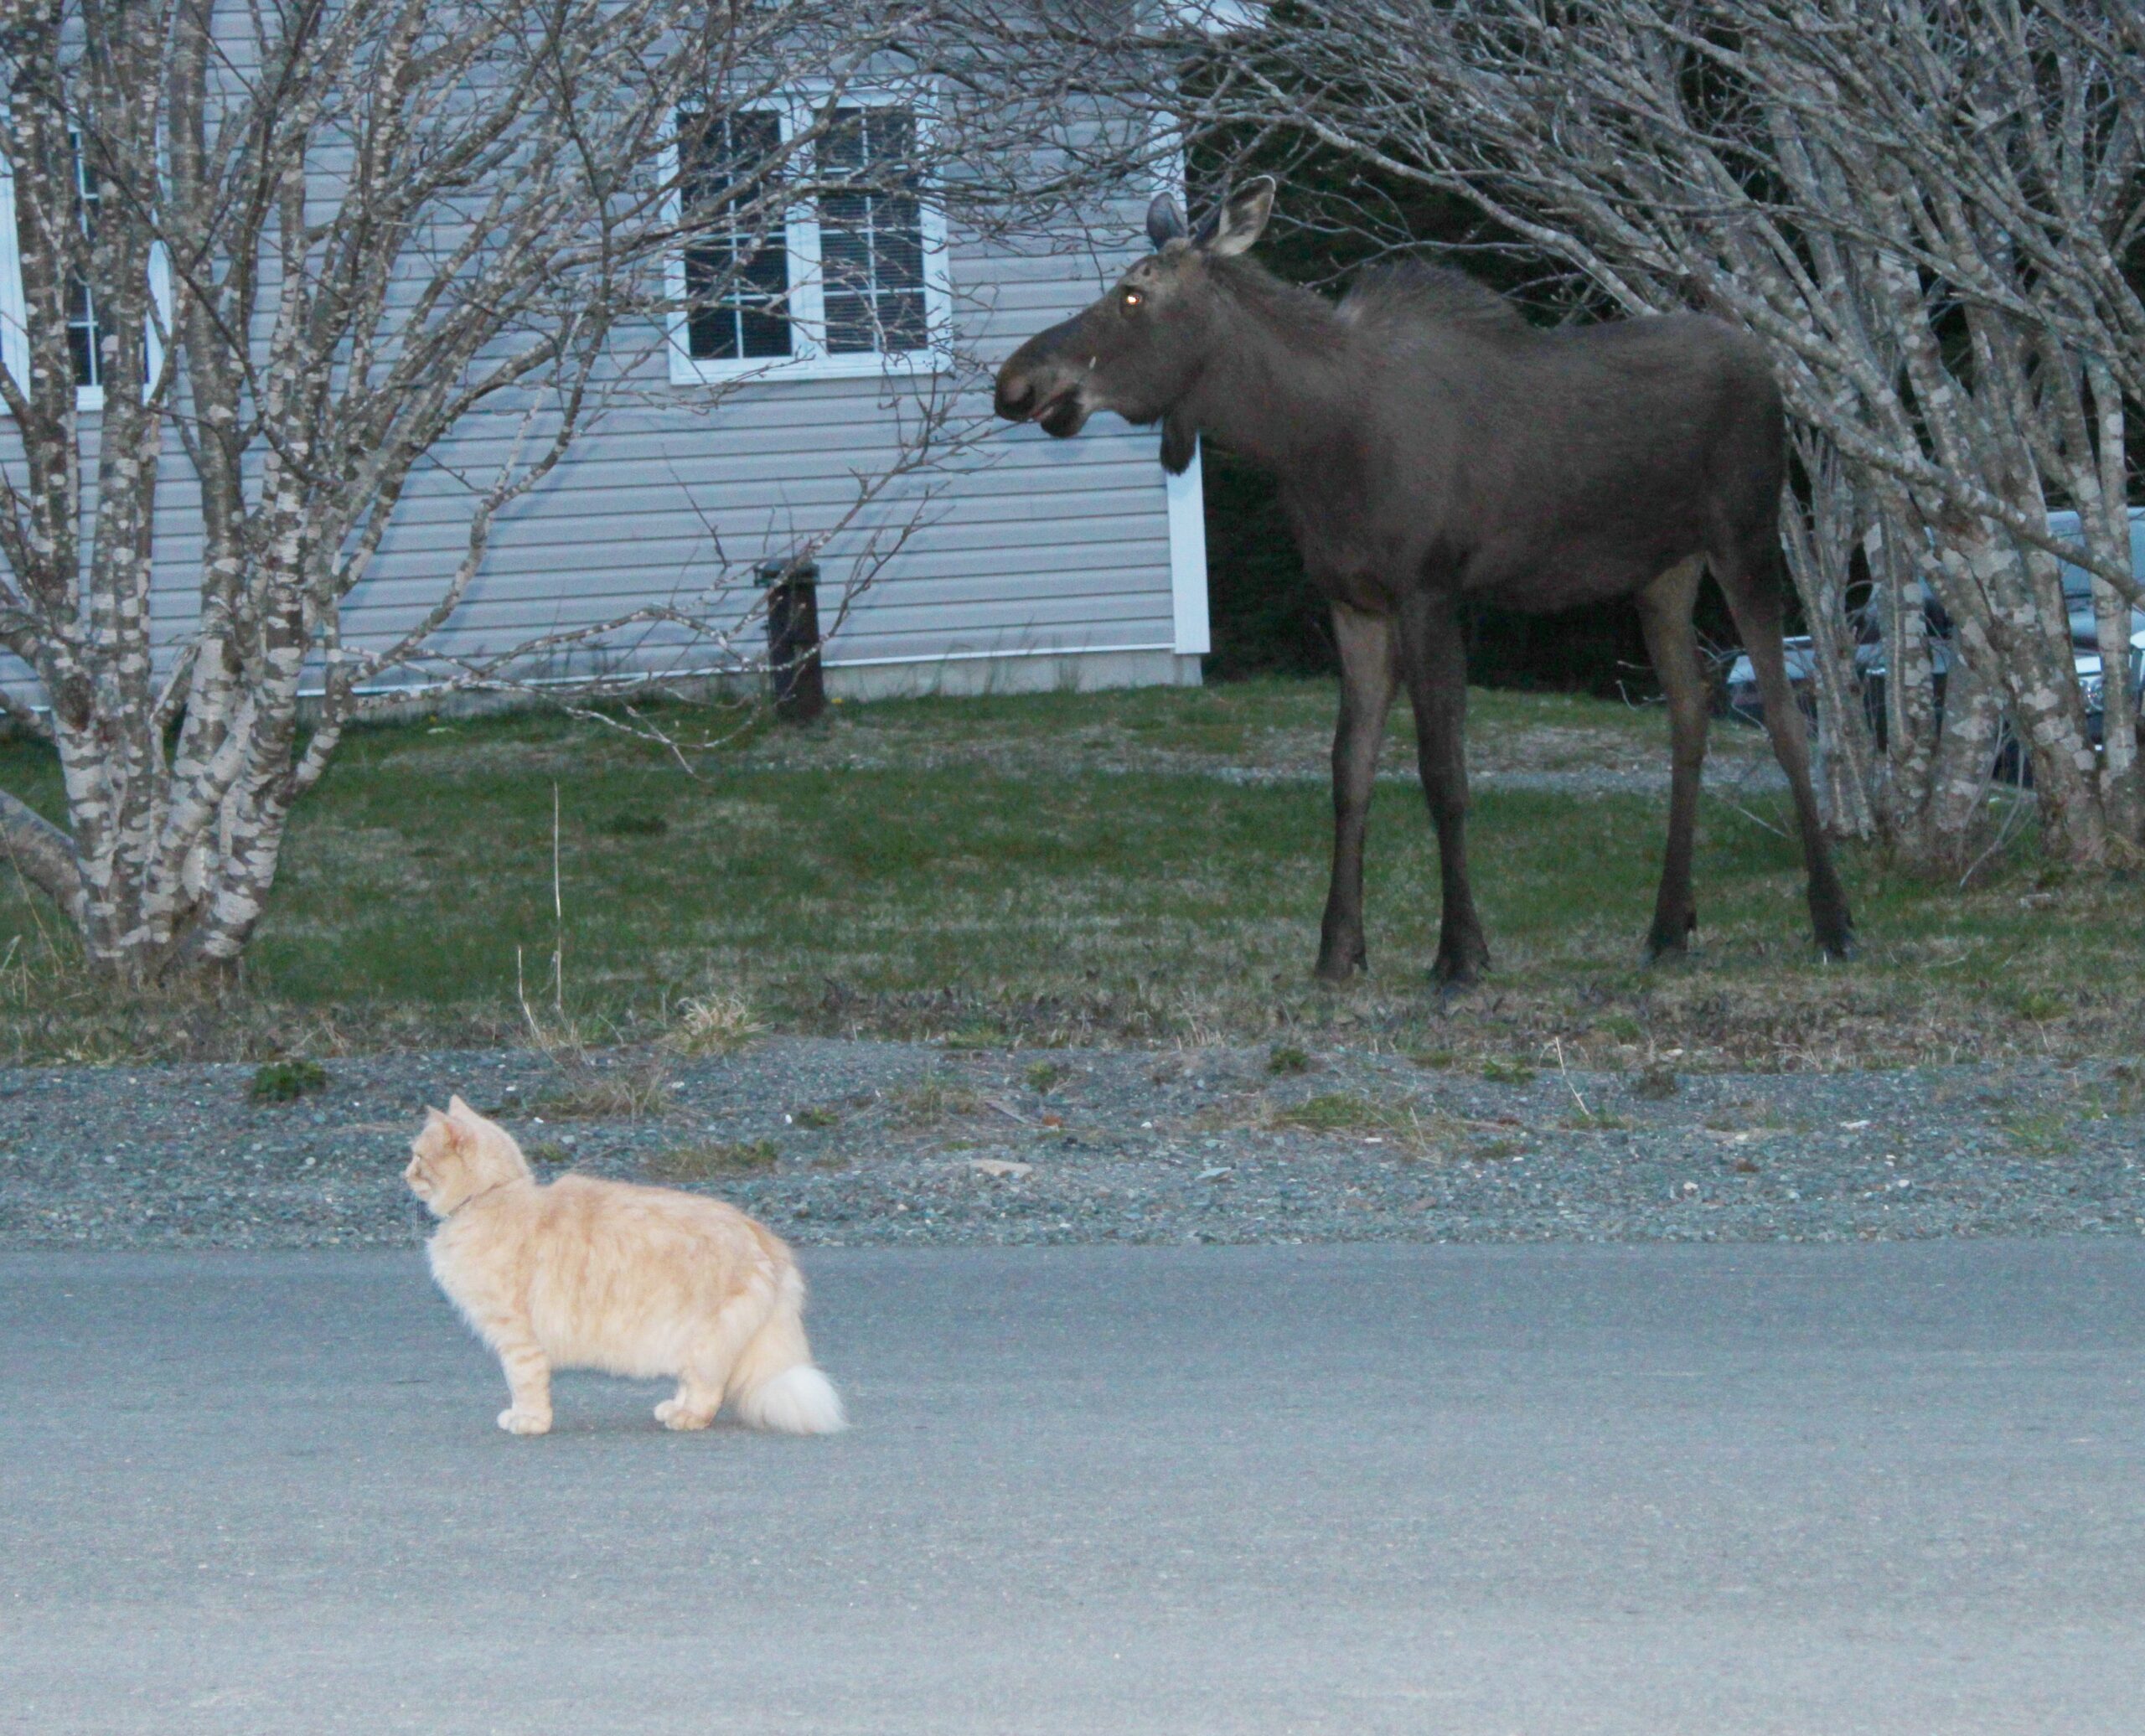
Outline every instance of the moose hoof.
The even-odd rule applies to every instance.
[[[1443,995],[1452,996],[1479,987],[1481,977],[1488,969],[1486,956],[1480,959],[1453,958],[1440,955],[1432,968],[1432,982]]]
[[[1367,974],[1367,952],[1359,947],[1351,951],[1322,952],[1313,973],[1315,980],[1326,987],[1343,987],[1359,974]]]
[[[1490,958],[1486,944],[1475,933],[1464,933],[1441,938],[1432,970],[1433,981],[1442,988],[1458,989],[1476,986],[1481,975],[1490,969]]]
[[[1648,936],[1644,952],[1645,962],[1649,964],[1687,958],[1691,937],[1696,933],[1698,924],[1695,912],[1686,910],[1679,918],[1657,917]]]

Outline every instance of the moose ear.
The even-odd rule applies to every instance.
[[[1160,462],[1166,473],[1172,476],[1181,475],[1187,469],[1197,451],[1198,431],[1196,425],[1187,417],[1171,412],[1164,417],[1160,452]]]
[[[1173,195],[1166,192],[1156,195],[1149,206],[1146,216],[1146,232],[1154,248],[1159,252],[1170,240],[1182,237],[1187,233],[1185,214]]]
[[[1259,176],[1227,199],[1217,214],[1212,238],[1207,245],[1216,256],[1233,256],[1246,251],[1259,240],[1270,217],[1277,185],[1271,176]]]

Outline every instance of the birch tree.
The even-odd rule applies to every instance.
[[[0,791],[0,842],[18,869],[67,912],[94,970],[127,983],[230,967],[266,909],[292,808],[323,775],[345,728],[385,678],[422,659],[479,572],[499,513],[540,488],[628,368],[620,359],[671,313],[663,261],[701,233],[764,236],[789,201],[811,194],[799,168],[862,70],[913,68],[918,6],[591,0],[8,0],[0,14],[1,142],[21,264],[22,313],[0,373],[0,643],[33,669],[47,707],[8,703],[18,726],[51,739],[64,774],[68,818],[56,825]],[[428,607],[392,644],[346,644],[341,609],[372,564],[421,468],[457,423],[483,408],[510,410],[511,455],[468,493],[464,544]],[[809,84],[816,106],[808,127],[731,161],[681,205],[677,114]],[[194,618],[174,644],[157,642],[151,610],[158,501],[178,474],[198,484],[202,541]],[[716,270],[692,292],[720,301],[736,284]],[[102,406],[85,412],[77,387],[94,376]],[[751,271],[750,245],[733,248],[729,271]],[[322,690],[302,717],[302,680]]]
[[[1930,866],[1956,867],[1973,846],[1999,717],[2018,731],[2040,802],[2044,848],[2058,860],[2091,865],[2136,850],[2143,815],[2128,628],[2135,602],[2126,513],[2132,417],[2145,395],[2145,312],[2138,297],[2145,194],[2145,28],[2126,0],[1291,0],[1216,52],[1207,37],[1187,39],[1201,71],[1187,126],[1226,148],[1252,137],[1268,158],[1289,140],[1470,199],[1525,243],[1576,271],[1604,310],[1636,315],[1698,305],[1749,328],[1770,346],[1798,436],[1787,554],[1812,626],[1836,822]],[[2090,743],[2058,572],[2065,555],[2091,571],[2106,680],[2106,749]],[[1871,731],[1847,618],[1848,561],[1862,553],[1889,659],[1884,745]],[[1940,603],[1954,634],[1940,730],[1924,596]],[[2049,510],[2080,512],[2077,547],[2050,534]]]

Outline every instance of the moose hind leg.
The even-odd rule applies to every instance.
[[[1698,665],[1693,612],[1702,570],[1702,560],[1694,556],[1667,570],[1636,595],[1636,602],[1647,648],[1668,703],[1672,748],[1672,783],[1667,846],[1654,917],[1645,948],[1648,960],[1683,952],[1696,922],[1692,881],[1694,834],[1708,727],[1704,690]]]
[[[1454,986],[1470,985],[1489,965],[1489,953],[1474,905],[1466,863],[1465,833],[1468,795],[1465,756],[1465,647],[1456,614],[1444,602],[1419,595],[1409,598],[1401,614],[1401,655],[1417,727],[1419,770],[1439,848],[1441,877],[1440,938],[1433,974],[1436,982]]]
[[[1830,957],[1844,959],[1853,952],[1853,927],[1844,891],[1833,864],[1819,814],[1810,772],[1808,747],[1803,718],[1787,677],[1783,649],[1780,556],[1775,545],[1739,565],[1714,566],[1760,686],[1765,721],[1775,755],[1788,778],[1796,812],[1807,877],[1807,897],[1817,945]]]
[[[1372,615],[1336,602],[1331,610],[1341,665],[1341,704],[1332,754],[1334,830],[1331,876],[1315,974],[1321,981],[1340,984],[1367,965],[1362,912],[1363,852],[1368,810],[1395,685],[1395,635],[1391,617]]]

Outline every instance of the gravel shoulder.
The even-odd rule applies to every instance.
[[[1654,1074],[1467,1072],[1393,1055],[1340,1049],[1300,1057],[1263,1050],[956,1051],[915,1045],[779,1036],[725,1058],[653,1066],[648,1056],[607,1056],[576,1087],[543,1057],[524,1051],[406,1053],[332,1061],[325,1088],[282,1106],[250,1102],[251,1067],[193,1065],[0,1070],[0,1248],[257,1248],[416,1244],[430,1225],[399,1179],[421,1108],[457,1091],[511,1126],[548,1176],[569,1169],[720,1193],[804,1245],[1166,1243],[1806,1241],[1983,1235],[2145,1234],[2145,1080],[2125,1062],[1858,1072],[1675,1075],[1672,1054]],[[654,1079],[661,1110],[636,1117],[587,1115],[592,1094]]]

